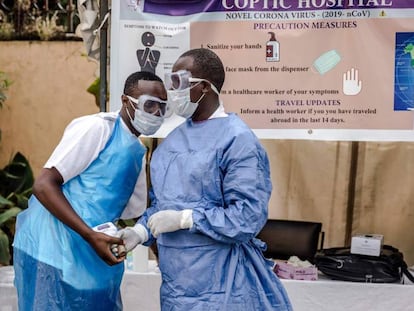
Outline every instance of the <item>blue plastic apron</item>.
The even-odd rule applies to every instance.
[[[18,215],[14,245],[15,284],[19,294],[19,310],[122,310],[119,290],[124,268],[122,264],[108,266],[81,237],[48,212],[34,195],[29,200],[29,208]],[[119,219],[133,191],[142,166],[142,159],[146,151],[135,136],[122,128],[118,116],[113,132],[104,149],[86,170],[63,185],[63,193],[81,218],[91,227],[102,223]]]

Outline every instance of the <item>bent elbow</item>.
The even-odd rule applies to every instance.
[[[63,179],[59,173],[56,169],[43,169],[40,174],[35,180],[34,185],[33,183],[32,193],[38,198],[44,196],[53,189],[60,187],[63,183]]]
[[[36,179],[33,185],[32,190],[33,195],[34,195],[39,198],[40,197],[45,193],[47,192],[47,183],[44,179],[39,177],[39,178]]]

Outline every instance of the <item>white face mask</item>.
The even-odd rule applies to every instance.
[[[128,98],[129,103],[133,107],[134,111],[134,118],[132,118],[127,108],[126,111],[130,119],[132,126],[140,133],[144,135],[151,135],[155,133],[161,126],[165,118],[158,116],[154,115],[135,108]]]
[[[196,103],[191,102],[190,93],[190,88],[187,88],[183,90],[168,90],[167,93],[169,105],[173,106],[177,115],[187,119],[193,115],[197,108],[199,103],[205,95],[205,93],[203,93]]]
[[[197,101],[198,102],[191,102],[190,92],[191,88],[195,87],[199,83],[203,81],[210,83],[211,88],[218,96],[219,93],[216,87],[209,81],[205,79],[195,78],[190,77],[189,80],[191,82],[198,82],[197,84],[181,90],[179,89],[173,89],[167,90],[168,104],[171,108],[169,109],[174,109],[176,114],[182,117],[187,118],[191,117],[196,110],[200,102],[204,97],[207,93],[203,93]]]

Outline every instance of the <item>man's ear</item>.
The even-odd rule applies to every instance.
[[[210,83],[204,81],[200,82],[203,84],[202,92],[205,93],[207,93],[211,88],[211,87]]]
[[[123,105],[126,105],[127,104],[129,100],[127,96],[123,94],[122,96],[121,94],[121,101]]]

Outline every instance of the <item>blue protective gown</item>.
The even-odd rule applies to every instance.
[[[233,113],[227,117],[212,119],[198,123],[188,120],[173,131],[154,152],[151,162],[151,177],[153,189],[151,206],[138,222],[144,225],[151,214],[161,210],[171,209],[175,210],[192,209],[194,225],[190,230],[182,230],[161,234],[157,240],[159,256],[159,265],[162,275],[162,283],[160,291],[162,311],[179,310],[237,311],[244,310],[291,310],[290,302],[283,286],[272,270],[273,263],[263,257],[262,250],[264,243],[254,238],[264,225],[268,215],[268,203],[272,189],[267,154],[252,131]],[[153,243],[153,236],[146,244]]]
[[[30,199],[28,209],[18,215],[14,247],[15,284],[19,299],[19,311],[34,310],[44,311],[49,310],[123,310],[120,294],[120,285],[125,265],[109,266],[96,254],[92,247],[77,234],[52,215],[33,195]],[[111,135],[105,147],[86,170],[63,185],[62,191],[80,217],[91,227],[119,219],[134,189],[142,164],[142,158],[146,151],[134,135],[122,128],[118,116]]]

